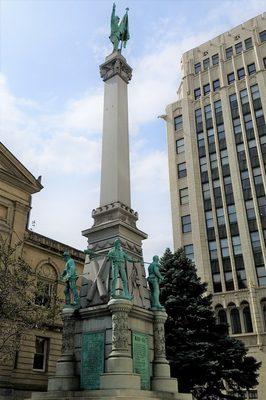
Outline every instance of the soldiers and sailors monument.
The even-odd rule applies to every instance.
[[[111,33],[109,38],[113,45],[113,51],[100,66],[100,74],[104,84],[104,94],[100,205],[92,211],[93,225],[81,233],[88,239],[81,289],[77,300],[75,286],[75,272],[67,254],[64,255],[72,275],[66,272],[63,277],[66,281],[66,304],[62,311],[63,329],[61,355],[57,363],[56,374],[49,378],[47,393],[34,393],[31,398],[35,400],[86,399],[119,399],[123,400],[143,399],[174,399],[179,400],[192,399],[191,395],[178,393],[177,380],[170,377],[170,367],[165,355],[164,325],[167,315],[159,300],[159,284],[161,279],[158,256],[154,256],[149,268],[148,288],[142,253],[142,242],[148,236],[137,227],[138,214],[131,207],[128,118],[128,96],[127,87],[132,77],[132,70],[122,53],[129,39],[128,8],[121,20],[117,16],[114,3],[111,16]]]

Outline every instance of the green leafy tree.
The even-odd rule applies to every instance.
[[[161,301],[164,305],[168,316],[165,326],[167,356],[170,362],[172,375],[178,379],[180,391],[187,392],[192,392],[196,399],[201,400],[244,399],[243,392],[257,385],[258,372],[260,365],[253,357],[247,356],[247,350],[242,342],[227,335],[227,326],[217,325],[212,307],[212,296],[206,293],[206,284],[201,282],[197,275],[195,266],[185,255],[182,248],[173,254],[168,248],[161,260],[161,272],[164,277],[161,289]]]
[[[60,307],[60,303],[56,295],[54,297],[51,303],[45,307],[36,305],[36,300],[40,294],[41,289],[37,282],[37,278],[31,267],[20,255],[23,242],[19,242],[12,247],[8,241],[0,237],[0,364],[4,364],[8,363],[13,359],[15,354],[19,349],[20,343],[22,336],[32,329],[44,329],[53,326],[59,314]]]

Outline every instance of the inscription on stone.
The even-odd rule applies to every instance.
[[[134,373],[140,374],[141,378],[141,389],[146,390],[150,390],[150,374],[149,351],[149,344],[148,335],[136,332],[133,332],[132,336],[133,356],[133,365]]]
[[[100,376],[104,371],[104,366],[105,332],[90,332],[83,334],[82,340],[82,347],[81,370],[81,388],[89,390],[98,389],[100,388]]]

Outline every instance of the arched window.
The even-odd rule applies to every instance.
[[[217,320],[218,324],[225,325],[227,325],[228,321],[227,323],[227,318],[226,311],[223,309],[219,309],[218,313],[217,314]]]
[[[264,299],[261,301],[262,313],[263,320],[264,326],[264,331],[266,331],[266,299]]]
[[[231,324],[232,334],[237,334],[242,332],[241,327],[241,325],[239,311],[237,308],[232,308],[230,312]]]
[[[37,269],[37,290],[36,294],[35,303],[39,305],[49,307],[52,299],[56,291],[57,279],[58,278],[56,269],[52,265],[47,263],[42,263]]]
[[[246,333],[251,332],[253,332],[253,329],[251,316],[250,309],[249,305],[247,305],[243,308],[243,312],[244,328]]]

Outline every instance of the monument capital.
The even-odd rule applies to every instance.
[[[126,60],[121,54],[119,51],[114,51],[112,54],[107,57],[104,63],[100,65],[100,75],[104,82],[113,77],[117,75],[127,83],[131,80],[132,76],[132,68],[127,64]]]

